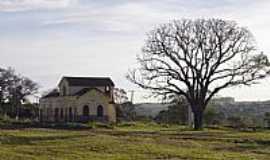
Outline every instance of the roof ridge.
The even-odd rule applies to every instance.
[[[110,79],[110,77],[86,77],[80,76],[82,77],[75,76],[77,77],[73,76],[63,76],[63,78],[106,78]]]

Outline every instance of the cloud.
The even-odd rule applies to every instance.
[[[240,22],[244,22],[244,25],[250,25],[250,18],[246,17],[254,17],[254,12],[258,12],[257,10],[263,9],[266,10],[265,6],[269,7],[269,1],[263,0],[259,3],[255,3],[250,0],[240,0],[236,2],[229,0],[218,1],[212,0],[206,2],[201,0],[193,0],[187,1],[171,0],[157,1],[153,0],[145,1],[139,0],[135,1],[122,1],[118,3],[110,1],[102,1],[99,3],[93,1],[89,1],[87,5],[82,6],[82,4],[76,9],[66,12],[62,15],[58,15],[52,18],[45,19],[41,24],[46,27],[51,26],[53,27],[62,25],[67,26],[85,26],[94,30],[97,29],[101,31],[120,32],[136,32],[151,28],[155,25],[167,22],[174,19],[185,18],[201,18],[208,17],[225,18],[231,20],[236,20]],[[260,20],[267,15],[266,14],[261,17],[255,18],[256,22],[252,22],[253,24]]]
[[[49,9],[53,9],[66,8],[71,6],[77,4],[77,0],[1,0],[0,3],[0,12],[13,12],[28,11],[32,10]]]
[[[53,18],[49,18],[40,24],[45,27],[68,26],[83,26],[88,27],[94,30],[98,29],[100,31],[115,32],[119,33],[120,32],[124,33],[131,32],[135,32],[144,30],[146,28],[151,28],[155,24],[168,21],[168,17],[172,17],[171,12],[166,12],[168,11],[163,12],[158,8],[156,8],[148,4],[149,2],[144,3],[142,2],[129,2],[114,4],[113,7],[110,5],[106,5],[97,8],[95,5],[91,4],[85,7],[80,7],[78,11],[76,9],[61,15],[56,16]],[[184,8],[180,6],[180,10],[183,10]]]

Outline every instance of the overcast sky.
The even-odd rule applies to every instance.
[[[239,25],[247,27],[254,35],[258,43],[259,49],[270,55],[270,0],[264,0],[173,0],[74,0],[0,0],[0,67],[13,67],[18,72],[29,77],[37,82],[42,86],[41,91],[47,90],[56,86],[62,75],[77,76],[107,76],[111,77],[117,86],[128,90],[133,89],[137,90],[135,86],[130,83],[125,79],[125,75],[128,69],[136,63],[136,54],[140,54],[145,38],[145,33],[152,29],[159,24],[168,22],[173,19],[190,18],[220,18],[237,21]],[[265,80],[259,85],[248,87],[239,87],[225,90],[219,95],[226,96],[233,96],[238,100],[263,100],[270,99],[270,80]],[[148,101],[140,98],[142,92],[136,92],[136,101]]]

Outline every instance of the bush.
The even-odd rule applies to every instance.
[[[174,99],[174,101],[170,106],[169,105],[167,110],[163,110],[159,112],[159,114],[153,119],[158,123],[177,124],[187,124],[188,120],[188,108],[189,106],[184,98],[179,98],[181,99]]]
[[[207,108],[204,113],[204,122],[208,125],[213,125],[217,116],[217,113],[215,109],[213,108]]]
[[[13,119],[8,116],[2,116],[4,115],[0,116],[0,128],[7,129],[15,129],[26,128],[35,127],[39,127],[39,123],[35,121],[28,119],[23,119],[19,120]]]
[[[249,129],[255,130],[258,126],[256,124],[255,120],[251,118],[247,117],[235,116],[230,116],[232,117],[228,117],[227,120],[229,124],[229,126],[230,126],[236,129],[245,130],[251,130]]]
[[[71,123],[57,123],[47,124],[43,124],[42,127],[47,128],[62,129],[89,129],[89,126],[85,124],[79,123],[75,123],[69,122]]]
[[[112,124],[97,122],[90,122],[86,124],[88,127],[93,129],[96,128],[112,129],[114,128],[114,125]]]
[[[7,123],[12,122],[12,119],[7,115],[0,115],[0,122],[3,123]]]
[[[269,128],[270,130],[270,112],[266,112],[264,116],[264,126],[265,128]]]

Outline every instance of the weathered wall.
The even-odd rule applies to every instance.
[[[92,90],[80,97],[70,96],[66,96],[54,97],[43,99],[40,100],[40,107],[42,114],[42,120],[45,121],[78,121],[82,120],[82,118],[87,121],[87,118],[91,119],[95,119],[98,118],[101,120],[105,121],[114,122],[116,121],[116,117],[115,108],[113,104],[110,104],[111,101],[110,98],[99,91],[98,91],[94,89]],[[104,117],[97,117],[97,108],[100,104],[103,108],[103,113]],[[89,108],[89,117],[83,117],[83,108],[86,104]],[[58,114],[57,114],[59,118],[57,120],[55,116],[56,112],[56,108],[58,108]],[[60,115],[62,109],[63,110],[63,114],[62,118]]]

